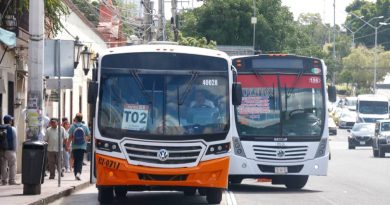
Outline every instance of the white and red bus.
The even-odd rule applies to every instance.
[[[229,178],[230,183],[239,183],[246,178],[263,179],[260,181],[270,181],[274,184],[283,184],[288,188],[300,189],[305,186],[309,175],[327,175],[329,154],[328,139],[328,122],[327,103],[328,97],[326,87],[326,67],[322,59],[292,55],[275,54],[263,55],[233,57],[232,62],[238,72],[237,81],[241,82],[243,91],[242,104],[235,110],[237,134],[233,138],[234,153],[231,159]],[[334,86],[330,86],[329,92],[333,102],[335,99],[335,91]]]

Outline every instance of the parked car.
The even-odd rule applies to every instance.
[[[334,121],[333,118],[329,117],[328,120],[328,124],[329,132],[330,136],[331,134],[333,135],[337,135],[337,126]]]
[[[355,123],[352,129],[353,130],[347,130],[350,132],[350,136],[348,138],[348,148],[351,149],[355,149],[355,147],[360,146],[372,146],[372,140],[374,136],[375,130],[375,124],[371,123]]]
[[[385,157],[385,153],[390,151],[390,120],[378,120],[375,124],[375,129],[373,141],[372,145],[374,158],[375,157]]]
[[[339,120],[339,124],[338,124],[340,128],[347,128],[351,129],[354,125],[356,121],[357,115],[355,111],[346,111],[342,113]]]

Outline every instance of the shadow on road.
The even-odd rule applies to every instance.
[[[120,199],[115,198],[113,202],[109,204],[116,205],[122,204],[151,205],[178,205],[207,204],[206,198],[202,196],[198,195],[192,196],[186,196],[181,192],[157,192],[128,192],[126,198]],[[70,197],[66,198],[61,202],[54,205],[58,205],[79,204],[84,205],[99,205],[97,198],[97,193],[85,193],[81,194],[73,195]]]
[[[288,189],[284,187],[273,186],[273,185],[268,186],[253,184],[241,184],[237,185],[229,185],[229,191],[233,191],[235,193],[257,194],[261,193],[274,194],[279,194],[294,193],[299,194],[316,193],[321,192],[323,191],[305,189],[297,190]]]

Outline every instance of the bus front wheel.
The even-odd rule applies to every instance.
[[[219,188],[211,188],[207,189],[206,195],[206,199],[209,204],[220,204],[220,203],[222,199],[223,189]]]
[[[304,175],[300,176],[299,175],[297,176],[289,176],[286,178],[285,185],[288,189],[301,189],[305,186],[307,182],[309,177],[308,175]]]
[[[184,195],[187,196],[194,196],[196,193],[196,188],[185,188],[183,191]]]
[[[126,187],[122,187],[118,186],[119,187],[115,187],[114,192],[115,192],[115,196],[118,198],[122,198],[120,199],[126,198],[127,193],[127,189]]]
[[[113,199],[114,195],[113,188],[111,187],[99,187],[98,190],[98,201],[102,204],[104,204],[111,203]]]

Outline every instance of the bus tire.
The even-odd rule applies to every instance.
[[[290,176],[286,177],[285,185],[288,189],[292,189],[297,190],[302,189],[306,184],[308,180],[309,176],[307,175],[299,175],[295,176]]]
[[[184,195],[187,196],[194,196],[196,193],[196,188],[185,188],[183,191]]]
[[[202,196],[206,196],[207,190],[206,188],[199,188],[198,191],[199,195]]]
[[[127,192],[127,188],[125,187],[118,186],[120,187],[115,187],[114,192],[115,192],[115,196],[118,198],[122,198],[120,199],[126,198]]]
[[[229,179],[230,184],[241,184],[243,180],[244,179],[240,178],[233,177]]]
[[[219,188],[211,188],[207,189],[206,195],[206,199],[209,204],[220,204],[220,203],[222,199],[223,189]]]
[[[101,204],[107,204],[112,202],[114,196],[113,189],[112,187],[99,187],[98,190],[98,200],[100,203]]]

